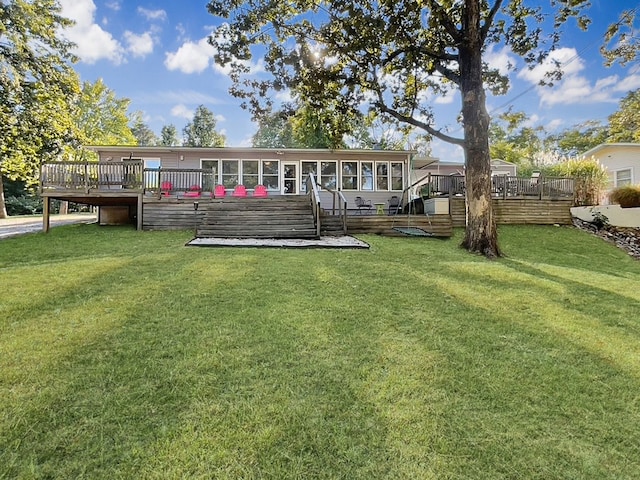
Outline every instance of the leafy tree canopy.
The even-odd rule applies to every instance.
[[[183,130],[184,138],[184,145],[192,147],[223,147],[226,140],[224,136],[215,130],[216,124],[215,114],[201,104],[196,110],[194,114],[193,120],[186,125]]]
[[[162,127],[161,132],[161,136],[159,141],[160,145],[167,146],[175,146],[179,144],[177,132],[175,125],[171,124]]]
[[[142,111],[137,111],[132,114],[130,121],[131,123],[131,131],[137,141],[137,145],[142,146],[153,146],[158,143],[158,139],[154,132],[150,129],[144,120],[144,115]]]
[[[129,118],[127,112],[131,101],[126,98],[118,98],[113,91],[108,88],[100,78],[95,83],[84,82],[82,86],[82,92],[76,107],[74,119],[81,132],[81,140],[84,145],[136,145],[137,141],[129,126]]]
[[[608,118],[609,122],[609,132],[608,142],[633,142],[640,143],[640,88],[630,92],[621,100],[619,109]]]
[[[77,133],[71,120],[71,106],[79,90],[79,81],[70,63],[76,60],[70,52],[71,44],[57,37],[55,32],[62,28],[70,26],[72,22],[60,15],[60,6],[56,0],[10,0],[0,2],[0,172],[9,178],[24,180],[28,183],[35,182],[41,161],[59,155],[65,145],[76,143]],[[0,217],[6,216],[2,191],[2,184],[0,175]]]

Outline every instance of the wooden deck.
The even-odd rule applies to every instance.
[[[45,201],[44,230],[48,230],[50,199],[56,199],[108,208],[129,208],[129,219],[135,219],[139,230],[196,229],[202,222],[206,214],[214,215],[216,200],[211,193],[215,183],[210,171],[189,169],[145,169],[141,161],[43,164],[41,174],[40,193]],[[432,197],[448,199],[450,212],[445,215],[377,215],[373,209],[365,214],[350,204],[346,219],[346,232],[342,221],[336,215],[336,205],[320,205],[324,212],[319,218],[321,235],[359,234],[404,235],[393,227],[414,227],[440,237],[451,237],[454,228],[465,226],[464,177],[454,176],[430,175],[425,186]],[[500,224],[570,224],[574,183],[572,178],[535,178],[497,177],[492,180],[496,221]],[[247,209],[251,202],[239,203],[235,207],[228,202],[248,200],[227,198],[224,208],[233,213],[234,208],[252,221],[253,230],[259,227]],[[203,191],[200,197],[190,198],[185,196],[186,189],[199,181]],[[167,195],[160,190],[161,180],[169,178],[174,189]],[[269,198],[280,198],[278,194]]]

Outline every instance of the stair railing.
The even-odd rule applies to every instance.
[[[315,179],[313,173],[309,173],[305,181],[307,195],[309,196],[312,208],[316,230],[316,235],[319,239],[321,230],[320,209],[320,198],[318,186]]]
[[[340,190],[333,190],[324,186],[324,190],[325,190],[332,194],[332,205],[331,214],[336,216],[336,210],[337,210],[342,226],[343,234],[347,234],[347,202],[346,198]]]

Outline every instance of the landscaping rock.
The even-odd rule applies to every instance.
[[[635,259],[640,260],[640,228],[622,227],[618,227],[607,225],[599,228],[592,223],[584,221],[574,217],[573,222],[574,226],[591,233],[615,245],[626,252]]]

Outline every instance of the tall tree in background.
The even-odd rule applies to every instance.
[[[150,129],[144,120],[144,115],[142,111],[137,111],[132,114],[130,122],[131,124],[131,131],[137,141],[137,145],[142,146],[154,146],[158,143],[158,139],[154,132]]]
[[[55,157],[60,153],[65,145],[74,144],[77,136],[71,117],[72,105],[79,91],[78,78],[70,64],[76,59],[70,53],[71,44],[56,37],[55,32],[73,23],[60,15],[60,7],[56,0],[5,0],[0,3],[0,218],[6,218],[2,180],[2,175],[12,179],[24,180],[28,184],[36,182],[40,164],[44,160]]]
[[[179,143],[178,139],[177,130],[174,124],[170,124],[162,127],[160,137],[159,144],[163,146],[175,146]]]
[[[265,93],[270,90],[291,89],[314,107],[336,102],[339,112],[360,111],[365,104],[378,113],[421,129],[436,138],[464,148],[466,168],[467,227],[462,245],[470,251],[493,257],[500,255],[491,201],[489,134],[489,116],[486,109],[486,88],[495,94],[505,94],[509,80],[483,61],[483,54],[494,44],[505,45],[532,67],[542,61],[559,42],[561,26],[573,16],[581,28],[586,28],[589,22],[582,10],[590,5],[588,0],[551,0],[545,11],[541,6],[528,6],[524,0],[426,0],[422,1],[344,0],[274,2],[226,0],[210,0],[208,6],[209,12],[226,20],[209,38],[216,51],[215,62],[231,68],[232,94],[248,100],[246,105],[254,110],[270,107],[271,101]],[[443,94],[458,89],[461,99],[462,138],[451,136],[436,126],[434,115],[426,100],[430,94]],[[247,77],[254,46],[266,47],[265,67],[274,77],[266,80]],[[550,34],[544,36],[545,26]]]
[[[265,112],[257,118],[258,128],[256,132],[252,137],[252,146],[258,148],[295,148],[296,146],[293,134],[293,128],[291,119],[294,113],[293,109],[289,105],[284,105],[282,109],[274,112]]]
[[[608,117],[609,123],[609,132],[608,142],[633,142],[640,143],[640,89],[628,93],[621,101],[618,110]]]
[[[127,113],[130,103],[129,99],[116,97],[115,93],[106,86],[101,78],[94,83],[83,82],[81,94],[75,110],[74,120],[81,132],[81,138],[83,145],[136,145],[137,141],[129,126],[129,118]],[[87,151],[81,153],[87,156]]]
[[[215,130],[217,122],[213,113],[201,104],[196,110],[194,114],[193,120],[186,125],[183,130],[184,138],[184,145],[192,147],[224,147],[226,138]]]

